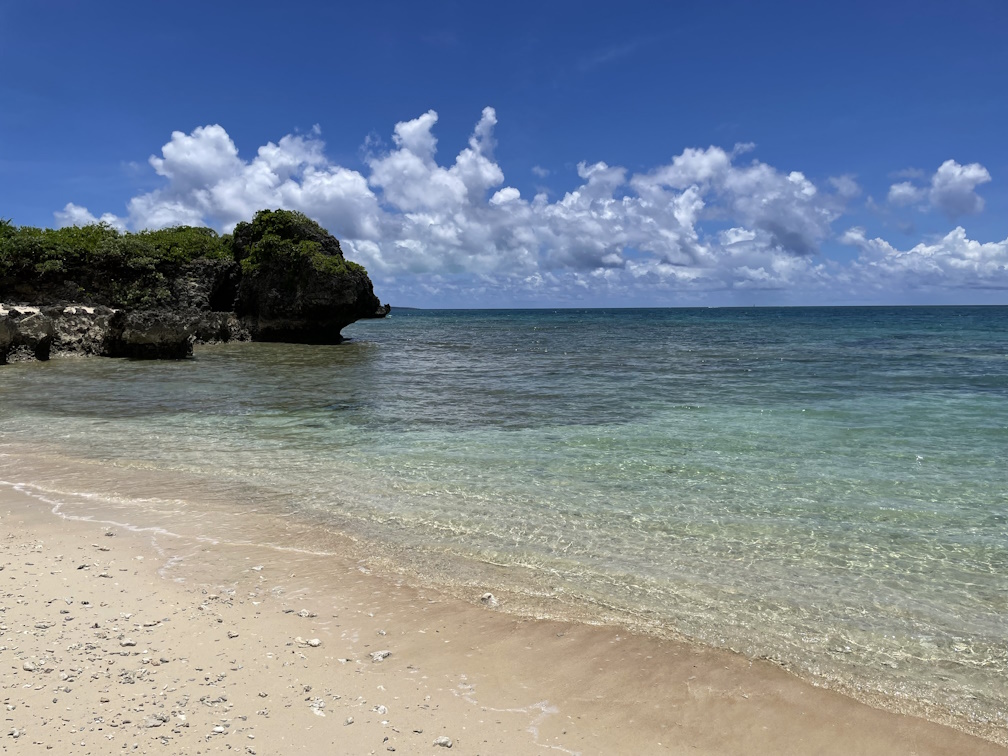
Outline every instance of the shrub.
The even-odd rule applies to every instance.
[[[345,259],[337,239],[317,223],[300,212],[284,210],[263,210],[256,213],[253,221],[237,223],[232,238],[233,258],[240,262],[245,273],[252,273],[266,266],[292,266],[306,262],[319,272],[333,275],[357,273],[366,275],[364,268]]]

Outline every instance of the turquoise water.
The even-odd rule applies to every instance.
[[[508,597],[504,608],[595,621],[618,620],[659,635],[675,634],[779,662],[810,680],[888,705],[897,700],[911,710],[1008,736],[1008,307],[524,311],[395,311],[388,320],[357,323],[343,332],[353,340],[334,348],[251,343],[198,348],[192,361],[159,363],[90,359],[0,367],[0,432],[5,444],[52,444],[69,456],[213,478],[217,493],[353,534],[416,578],[446,585],[486,587]],[[0,479],[18,479],[9,457]],[[112,495],[94,480],[89,495]]]

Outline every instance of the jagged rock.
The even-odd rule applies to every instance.
[[[0,363],[25,360],[48,360],[55,332],[52,320],[35,307],[5,309],[0,317],[5,322],[0,328]]]
[[[105,355],[113,357],[125,357],[147,359],[181,359],[191,356],[194,338],[184,317],[170,310],[151,310],[132,312],[118,310],[109,319],[109,334]]]
[[[52,318],[55,329],[52,352],[56,354],[98,355],[106,353],[109,333],[109,321],[114,312],[111,308],[100,306],[91,307],[73,306],[47,308],[44,312]]]
[[[197,260],[182,266],[170,280],[170,288],[173,300],[181,310],[195,310],[213,313],[229,313],[234,311],[241,275],[241,268],[238,263],[228,260]]]
[[[328,274],[314,269],[306,262],[291,269],[267,269],[243,278],[239,296],[239,315],[254,339],[266,341],[289,341],[301,343],[338,343],[342,341],[341,329],[357,320],[376,316],[382,306],[373,293],[372,284],[365,274],[354,271],[339,275]]]
[[[185,314],[189,331],[198,343],[221,343],[233,341],[248,341],[252,339],[248,329],[233,312],[200,311],[194,310]]]
[[[0,364],[5,364],[7,361],[7,356],[13,341],[13,333],[14,329],[9,315],[5,313],[0,315]]]
[[[302,214],[285,211],[259,211],[251,223],[239,223],[233,233],[233,252],[243,271],[236,302],[236,311],[256,340],[308,343],[338,343],[342,340],[341,329],[357,320],[384,316],[387,312],[374,294],[372,284],[363,268],[345,259],[338,240],[316,223]]]

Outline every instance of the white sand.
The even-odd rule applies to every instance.
[[[287,753],[638,754],[669,753],[969,754],[1008,753],[999,746],[923,720],[884,712],[802,682],[774,666],[687,644],[638,637],[614,628],[517,619],[479,604],[462,602],[361,570],[356,563],[331,555],[296,554],[275,549],[130,530],[57,517],[42,503],[7,486],[0,488],[0,654],[4,719],[0,743],[10,753],[283,754]]]

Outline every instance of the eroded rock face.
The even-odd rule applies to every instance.
[[[248,341],[252,339],[248,329],[233,312],[211,312],[194,310],[184,314],[189,329],[197,343],[224,343],[234,341]]]
[[[194,323],[203,323],[203,315],[194,311],[187,315],[164,310],[129,312],[102,307],[70,306],[45,308],[11,308],[0,311],[0,363],[30,360],[47,360],[52,355],[93,355],[150,359],[180,359],[191,355],[194,339]],[[220,313],[218,326],[229,334],[240,333],[241,327],[233,315]]]
[[[34,307],[4,309],[0,317],[4,323],[0,327],[0,363],[28,360],[48,360],[55,332],[53,321]]]
[[[388,312],[374,295],[371,281],[362,267],[345,259],[339,241],[316,222],[301,213],[280,210],[274,211],[264,210],[257,213],[252,221],[239,223],[234,229],[232,252],[243,270],[235,307],[237,314],[247,326],[253,339],[307,343],[339,343],[342,339],[340,329],[359,319],[382,317]]]
[[[214,260],[197,260],[180,268],[170,281],[170,287],[175,305],[179,310],[195,310],[203,312],[229,313],[234,311],[241,277],[241,266],[234,261]]]
[[[120,310],[115,312],[109,319],[105,355],[112,357],[125,357],[145,359],[182,359],[191,355],[195,339],[185,317],[167,310],[127,312]]]
[[[254,340],[333,344],[342,341],[341,329],[363,318],[383,317],[387,312],[374,294],[371,282],[365,273],[354,271],[331,274],[319,270],[306,262],[290,267],[264,266],[262,270],[242,278],[237,304],[239,316]]]
[[[0,364],[5,364],[7,361],[7,356],[13,340],[13,327],[8,314],[0,314]]]
[[[105,306],[88,307],[74,306],[45,308],[44,313],[53,320],[55,332],[51,353],[62,355],[102,355],[106,353],[109,330],[109,320],[115,311]]]

